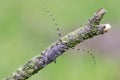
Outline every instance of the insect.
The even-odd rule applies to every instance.
[[[41,6],[45,11],[46,12],[47,12],[50,17],[51,18],[53,22],[55,27],[56,27],[56,29],[59,39],[59,41],[62,36],[61,32],[60,31],[59,27],[55,18],[52,14],[46,7],[41,4]],[[96,64],[96,60],[94,55],[89,51],[84,49],[76,48],[78,47],[73,47],[72,49],[84,52],[89,54],[93,60],[94,64]],[[56,63],[56,60],[53,61]],[[43,54],[42,53],[42,55],[43,55]]]

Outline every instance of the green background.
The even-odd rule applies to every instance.
[[[53,63],[47,66],[42,70],[38,73],[30,78],[29,80],[120,80],[120,61],[120,53],[120,41],[119,43],[120,37],[120,32],[119,28],[120,22],[119,24],[120,18],[120,1],[118,0],[42,0],[0,0],[0,80],[4,78],[13,72],[27,61],[33,57],[38,54],[48,46],[59,38],[55,27],[50,17],[44,10],[40,5],[41,4],[45,5],[55,17],[59,26],[62,35],[64,35],[74,30],[82,25],[86,24],[88,19],[93,15],[95,11],[102,7],[106,9],[107,13],[102,21],[104,23],[108,23],[112,25],[112,29],[107,33],[103,35],[94,38],[90,40],[88,40],[77,46],[81,48],[86,50],[90,50],[94,55],[96,59],[97,64],[95,65],[93,62],[92,58],[87,53],[79,51],[72,50],[72,49],[68,51],[57,59],[57,63],[55,64]]]

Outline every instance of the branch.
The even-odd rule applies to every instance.
[[[79,28],[76,30],[72,32],[71,32],[63,37],[59,40],[52,44],[47,48],[39,54],[32,59],[30,60],[25,64],[13,73],[10,75],[5,79],[3,80],[23,80],[27,79],[38,72],[40,70],[52,62],[54,62],[58,56],[59,56],[69,49],[70,48],[74,47],[77,43],[78,44],[87,39],[94,37],[94,36],[102,34],[108,31],[111,27],[109,24],[100,24],[100,22],[103,17],[103,16],[106,12],[106,10],[102,8],[100,9],[95,13],[93,17],[88,20],[88,24],[83,27],[84,28]]]

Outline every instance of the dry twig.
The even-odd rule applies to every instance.
[[[46,66],[52,62],[56,60],[56,58],[62,54],[64,53],[62,52],[64,52],[70,48],[73,48],[75,45],[80,43],[85,40],[93,37],[104,33],[108,31],[111,27],[109,24],[100,24],[100,22],[103,17],[103,16],[106,12],[106,10],[102,8],[100,9],[95,13],[93,17],[89,19],[87,25],[86,25],[82,28],[78,28],[78,29],[72,32],[71,32],[63,37],[59,40],[52,44],[47,48],[39,54],[32,59],[28,61],[28,62],[18,69],[13,73],[6,78],[5,80],[23,80],[27,79],[33,75]]]

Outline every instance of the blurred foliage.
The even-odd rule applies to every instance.
[[[90,17],[92,16],[95,11],[102,7],[106,9],[108,12],[105,16],[102,22],[108,22],[113,24],[114,28],[117,28],[115,24],[119,25],[120,18],[119,14],[120,14],[119,6],[120,8],[120,1],[116,0],[89,0],[91,1],[85,0],[48,0],[44,1],[40,0],[0,0],[0,79],[2,79],[22,65],[28,60],[39,53],[46,48],[50,44],[58,39],[58,36],[55,27],[47,13],[40,7],[40,3],[46,6],[51,12],[55,17],[60,27],[62,34],[65,34],[75,29],[80,26],[76,26],[77,24],[80,25],[85,24]],[[62,56],[57,59],[57,63],[56,64],[52,63],[42,70],[37,74],[31,77],[29,80],[120,80],[119,74],[120,72],[120,68],[119,70],[120,65],[118,59],[113,58],[109,57],[109,53],[108,52],[108,57],[104,56],[104,54],[100,54],[100,50],[95,48],[96,47],[92,47],[90,48],[96,51],[93,51],[98,53],[93,53],[96,57],[97,61],[96,65],[92,63],[92,60],[89,55],[85,54],[86,55],[82,55],[78,52],[71,50],[65,53],[63,58]],[[109,49],[106,50],[109,51]]]

